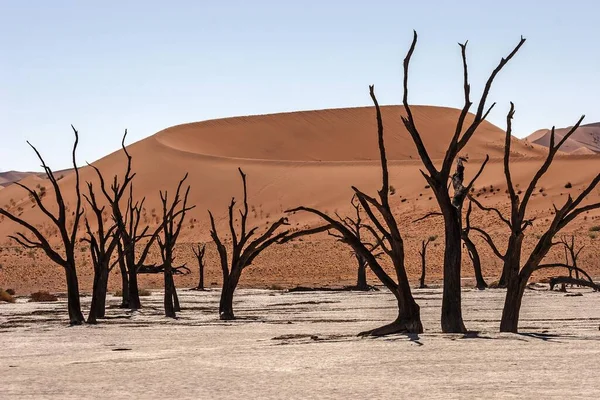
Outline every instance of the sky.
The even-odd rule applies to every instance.
[[[92,162],[118,149],[124,129],[128,128],[128,143],[135,142],[175,124],[233,116],[371,105],[367,86],[374,83],[380,104],[399,104],[402,99],[402,61],[412,39],[412,29],[418,30],[419,40],[411,65],[409,102],[416,104],[463,107],[462,67],[458,43],[469,39],[468,54],[473,99],[478,98],[487,77],[502,57],[508,54],[523,35],[528,41],[497,78],[489,99],[498,103],[488,120],[503,128],[510,100],[517,104],[513,132],[521,138],[540,128],[571,126],[583,113],[588,123],[599,121],[600,65],[600,2],[593,0],[549,1],[520,0],[386,1],[318,0],[287,1],[275,0],[182,1],[122,0],[90,1],[0,0],[0,170],[39,170],[39,163],[25,140],[37,146],[53,169],[67,168],[73,138],[70,123],[80,131],[79,163]]]

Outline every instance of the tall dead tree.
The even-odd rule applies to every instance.
[[[380,108],[374,92],[374,86],[370,86],[370,95],[376,110],[378,144],[380,156],[382,176],[382,185],[378,193],[379,199],[370,196],[353,186],[352,188],[370,221],[373,226],[365,225],[376,240],[381,249],[389,258],[394,268],[396,280],[389,275],[372,252],[371,247],[366,245],[343,221],[336,219],[317,209],[306,207],[298,207],[288,211],[292,212],[303,211],[313,213],[325,221],[336,234],[339,239],[350,246],[356,253],[361,255],[378,278],[395,296],[398,304],[398,315],[395,321],[385,326],[361,333],[361,335],[381,336],[400,332],[413,333],[423,333],[423,328],[420,317],[420,308],[413,298],[405,266],[404,242],[389,203],[389,177],[384,138],[384,127]]]
[[[168,191],[160,191],[160,196],[163,210],[161,235],[157,236],[157,240],[161,253],[164,281],[164,304],[165,316],[172,318],[176,318],[176,311],[180,311],[179,303],[173,276],[173,262],[175,258],[174,251],[187,212],[193,209],[195,206],[188,207],[187,204],[190,187],[188,184],[182,199],[181,194],[181,189],[188,176],[187,172],[184,177],[178,184],[172,203],[168,205]]]
[[[194,254],[197,260],[199,269],[199,281],[198,286],[194,289],[199,290],[205,290],[204,277],[204,272],[205,266],[204,259],[206,247],[207,246],[203,244],[201,247],[199,243],[196,248],[192,248]]]
[[[403,103],[406,115],[402,120],[414,143],[426,170],[421,172],[434,193],[444,220],[445,233],[444,276],[441,323],[442,331],[446,333],[467,331],[462,319],[461,298],[461,241],[462,207],[465,196],[471,185],[464,187],[461,182],[457,187],[458,180],[462,180],[462,176],[464,169],[459,160],[456,173],[451,177],[451,169],[457,157],[467,144],[495,104],[486,109],[487,98],[495,77],[518,51],[525,42],[524,37],[506,58],[502,58],[499,64],[492,72],[487,81],[480,99],[477,110],[470,124],[465,125],[469,111],[472,106],[466,54],[467,43],[460,44],[463,64],[464,86],[464,104],[457,122],[456,128],[449,144],[440,168],[436,167],[424,144],[413,116],[408,100],[408,76],[409,66],[417,41],[417,34],[415,31],[412,44],[404,60],[404,84]],[[451,179],[455,194],[451,196],[447,186]],[[480,168],[478,176],[486,162]]]
[[[565,203],[559,208],[554,205],[554,215],[544,233],[539,238],[534,248],[525,261],[521,266],[522,250],[525,229],[533,224],[533,219],[527,217],[527,207],[536,187],[541,179],[547,172],[560,148],[578,128],[584,116],[555,144],[555,127],[551,131],[548,153],[543,163],[533,177],[524,193],[520,196],[515,189],[510,170],[510,158],[512,123],[512,119],[514,115],[514,104],[511,103],[510,109],[507,115],[507,126],[505,140],[504,167],[504,173],[511,205],[509,218],[496,208],[483,206],[477,201],[473,202],[483,210],[495,213],[504,224],[509,228],[510,234],[507,245],[505,271],[507,286],[507,290],[500,327],[501,332],[517,332],[520,310],[524,291],[531,275],[536,271],[549,268],[565,268],[565,263],[554,263],[542,264],[543,260],[553,246],[560,243],[553,241],[554,237],[580,214],[600,207],[600,203],[582,205],[587,196],[591,193],[600,181],[600,173],[596,176],[584,190],[574,199],[569,195]],[[485,238],[493,248],[497,248],[490,235],[485,234]]]
[[[471,240],[470,236],[470,232],[472,228],[470,219],[472,212],[472,203],[470,200],[468,207],[465,217],[465,225],[462,231],[462,237],[463,243],[466,248],[474,269],[474,273],[476,281],[476,285],[477,289],[482,290],[486,289],[488,286],[483,276],[481,268],[481,260],[475,243]]]
[[[142,211],[144,208],[145,198],[135,202],[133,200],[133,191],[131,184],[127,204],[126,213],[122,221],[124,229],[120,229],[120,233],[127,275],[128,283],[129,308],[134,310],[142,308],[139,294],[138,275],[140,268],[144,267],[147,258],[152,247],[163,227],[160,223],[154,230],[150,230],[150,225],[141,226],[142,216]]]
[[[95,217],[97,230],[94,232],[86,215],[85,222],[87,237],[82,240],[89,244],[94,272],[92,295],[92,299],[87,322],[91,324],[95,324],[98,318],[104,318],[105,314],[106,298],[108,283],[109,273],[119,260],[114,263],[112,259],[120,240],[120,237],[117,232],[118,226],[114,219],[107,227],[104,218],[104,213],[105,207],[98,204],[92,183],[87,182],[88,194],[83,194]]]
[[[243,270],[252,264],[256,257],[273,244],[285,242],[299,236],[326,231],[328,227],[321,227],[295,232],[288,230],[278,232],[279,227],[289,226],[287,218],[283,217],[267,226],[265,233],[258,234],[258,226],[248,229],[248,209],[246,174],[238,167],[243,183],[243,202],[242,207],[239,211],[239,229],[235,225],[236,217],[234,212],[236,201],[233,197],[228,208],[229,227],[232,241],[229,260],[228,251],[218,233],[212,211],[208,211],[211,224],[211,236],[216,244],[220,259],[223,277],[223,286],[220,299],[219,314],[221,320],[231,320],[235,318],[233,307],[233,297]]]
[[[63,267],[66,277],[68,311],[71,325],[79,325],[85,321],[81,311],[78,280],[76,267],[75,250],[80,219],[83,213],[81,203],[79,171],[76,161],[76,151],[79,139],[77,130],[71,126],[75,136],[72,152],[72,161],[75,178],[75,208],[71,212],[73,216],[70,227],[67,218],[68,208],[57,180],[51,168],[47,165],[39,152],[31,143],[27,142],[36,154],[46,175],[54,190],[57,213],[53,213],[45,206],[41,196],[34,190],[18,182],[14,184],[26,190],[34,203],[58,230],[61,243],[61,251],[55,250],[50,242],[50,238],[45,236],[32,224],[22,219],[4,208],[0,208],[0,215],[4,216],[26,229],[35,238],[30,238],[19,232],[9,236],[13,240],[23,247],[29,249],[41,249],[51,261]]]
[[[122,302],[121,307],[128,308],[130,304],[129,297],[129,283],[125,260],[125,250],[129,248],[129,243],[125,244],[123,237],[126,233],[126,224],[125,220],[129,210],[122,211],[122,207],[124,207],[123,201],[125,194],[130,187],[132,181],[136,174],[132,172],[132,158],[125,145],[127,134],[127,130],[125,130],[121,143],[121,147],[126,158],[126,165],[125,174],[120,182],[116,173],[109,188],[108,189],[103,175],[99,169],[94,165],[90,165],[96,172],[100,185],[101,191],[110,208],[111,213],[111,217],[116,227],[112,231],[112,236],[109,243],[116,242],[117,257],[122,279]]]
[[[427,285],[425,284],[426,272],[426,256],[428,245],[432,242],[436,240],[437,236],[431,236],[426,240],[422,240],[421,244],[421,248],[419,251],[421,258],[421,274],[419,282],[419,289],[427,288]]]

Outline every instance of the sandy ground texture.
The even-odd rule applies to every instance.
[[[108,319],[98,326],[67,327],[63,302],[41,304],[27,303],[22,298],[15,304],[0,304],[0,398],[48,398],[61,399],[104,398],[285,399],[392,398],[600,398],[600,330],[600,295],[586,290],[573,290],[567,295],[540,287],[525,294],[519,335],[497,333],[504,294],[503,290],[466,290],[462,299],[466,326],[477,333],[462,335],[441,334],[439,330],[441,289],[415,290],[426,332],[417,336],[396,335],[384,338],[358,338],[357,332],[386,323],[395,317],[395,301],[389,292],[314,292],[296,293],[242,288],[236,296],[235,306],[239,319],[232,322],[217,321],[218,291],[198,292],[181,290],[180,295],[184,309],[176,321],[162,317],[160,292],[143,298],[144,309],[131,315],[117,308],[118,299],[110,296]]]

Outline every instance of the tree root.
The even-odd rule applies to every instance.
[[[405,320],[398,319],[391,323],[378,328],[377,328],[359,333],[358,336],[362,337],[369,336],[379,337],[393,334],[406,333],[423,333],[423,328],[421,322],[418,320],[411,319],[409,320]]]

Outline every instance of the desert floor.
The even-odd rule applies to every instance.
[[[66,327],[65,303],[27,303],[23,297],[15,304],[0,304],[0,398],[182,398],[262,398],[266,399],[297,398],[489,398],[509,396],[524,398],[600,398],[600,330],[600,294],[572,288],[569,294],[548,291],[540,285],[538,290],[526,290],[519,335],[497,333],[504,294],[502,290],[464,290],[463,310],[467,327],[476,333],[465,335],[441,334],[439,328],[441,289],[415,290],[426,332],[417,336],[396,335],[384,338],[358,338],[356,333],[394,320],[396,303],[390,292],[287,292],[241,288],[234,303],[239,320],[221,323],[217,318],[218,291],[199,292],[180,290],[183,309],[178,320],[166,320],[161,313],[161,293],[143,298],[145,309],[131,315],[117,308],[118,298],[109,297],[108,319],[98,326]]]

